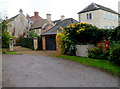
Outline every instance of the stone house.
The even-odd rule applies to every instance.
[[[61,31],[60,27],[64,28],[68,26],[73,23],[80,23],[72,18],[64,19],[64,16],[61,16],[63,17],[59,20],[54,21],[52,22],[56,25],[54,26],[50,29],[42,34],[42,49],[45,50],[57,50],[58,48],[56,41],[56,37],[57,31]]]
[[[33,31],[34,29],[35,33],[38,33],[36,34],[40,36],[43,32],[44,32],[49,29],[53,26],[53,23],[51,19],[51,14],[47,14],[46,16],[48,17],[45,19],[43,19],[43,18],[39,16],[39,12],[34,12],[34,16],[31,16],[31,18],[28,14],[26,17],[28,20],[28,28],[27,26],[28,31]]]
[[[109,29],[110,28],[114,28],[118,26],[118,13],[111,9],[97,4],[96,3],[92,3],[84,9],[78,13],[79,17],[79,21],[81,22],[85,22],[93,25],[99,28]]]
[[[26,35],[26,31],[27,23],[28,21],[23,13],[22,9],[20,9],[19,12],[19,14],[9,19],[9,23],[8,24],[9,26],[7,31],[13,36],[17,38],[19,38],[21,36],[25,36]]]

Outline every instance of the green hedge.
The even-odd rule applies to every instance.
[[[22,38],[21,41],[21,45],[22,47],[26,47],[32,49],[33,50],[34,49],[33,38]]]

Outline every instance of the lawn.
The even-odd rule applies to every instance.
[[[92,58],[79,57],[73,56],[61,55],[57,55],[54,57],[57,57],[70,60],[81,63],[82,64],[87,65],[93,67],[99,68],[108,72],[112,74],[120,77],[120,67],[111,62],[107,60],[91,59]]]

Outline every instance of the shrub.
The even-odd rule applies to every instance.
[[[58,32],[56,36],[57,40],[57,41],[61,41],[57,43],[61,43],[59,44],[58,44],[62,51],[62,53],[70,55],[75,55],[75,50],[76,52],[75,46],[76,44],[85,43],[94,43],[100,38],[97,36],[98,28],[89,24],[85,23],[74,23],[70,25],[65,28],[63,28],[59,27],[62,29],[62,32]]]
[[[11,37],[12,39],[12,37],[8,32],[4,31],[2,34],[2,48],[9,48],[9,41]]]
[[[7,32],[8,26],[8,21],[7,20],[3,20],[0,24],[0,28],[2,29],[0,29],[2,34],[1,33],[0,36],[2,35],[2,44],[2,48],[8,48],[9,46],[9,41],[11,37],[12,39],[12,36]]]
[[[28,37],[33,38],[34,37],[38,37],[37,32],[36,34],[34,30],[33,30],[28,33]]]
[[[95,47],[91,49],[88,51],[89,55],[89,58],[100,59],[104,60],[108,60],[109,52],[109,50],[105,52],[104,51],[102,46],[100,47]]]
[[[120,65],[120,43],[114,43],[114,47],[113,45],[110,49],[110,58],[109,59],[115,63],[119,65]]]
[[[120,26],[116,27],[116,28],[111,30],[110,36],[112,41],[120,41]]]

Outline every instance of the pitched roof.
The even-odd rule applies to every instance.
[[[52,22],[55,24],[57,24],[61,22],[61,20],[56,20]]]
[[[92,11],[100,9],[113,13],[118,14],[117,12],[109,8],[99,5],[95,3],[91,3],[91,4],[78,13],[78,14],[90,11]]]
[[[48,20],[47,19],[43,19],[38,21],[33,21],[33,23],[31,27],[31,29],[34,29],[39,27],[43,28],[42,27],[46,22],[48,25]]]
[[[57,34],[57,30],[60,31],[61,31],[60,27],[63,27],[64,28],[73,23],[80,23],[72,18],[67,18],[69,19],[66,19],[60,22],[50,29],[42,34],[43,35],[53,35]]]
[[[19,14],[18,14],[15,16],[10,18],[9,20],[11,21],[15,19]]]

